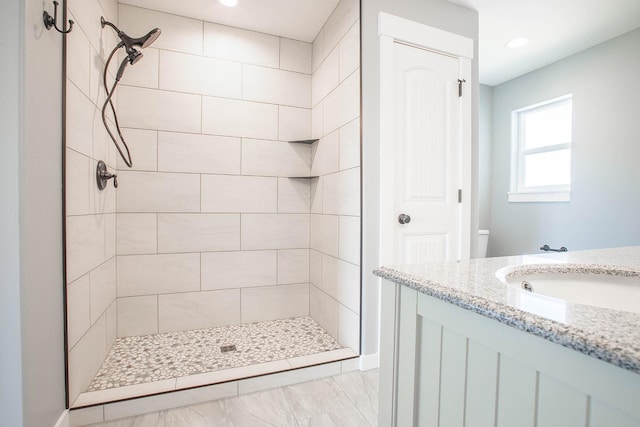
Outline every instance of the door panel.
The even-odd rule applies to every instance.
[[[460,181],[461,156],[460,141],[460,104],[457,87],[459,64],[456,58],[401,44],[395,42],[395,105],[396,109],[395,148],[395,216],[404,213],[410,215],[412,221],[402,225],[395,221],[395,263],[422,263],[458,259],[460,252],[460,219],[461,211],[457,198]]]
[[[445,261],[449,258],[447,250],[449,246],[447,234],[428,234],[422,233],[414,235],[406,233],[403,235],[404,249],[404,259],[403,263],[414,264],[423,264],[429,262],[440,262]]]

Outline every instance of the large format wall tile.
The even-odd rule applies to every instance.
[[[337,339],[339,330],[339,303],[334,299],[312,284],[310,287],[310,316],[315,320],[332,336]]]
[[[153,47],[156,48],[201,55],[202,53],[203,27],[202,21],[130,6],[123,4],[119,4],[119,27],[129,34],[135,35],[140,34],[145,34],[155,27],[161,28],[162,32],[159,38],[154,42]]]
[[[278,284],[284,284],[305,283],[309,282],[309,249],[290,249],[288,250],[279,250],[277,263],[278,275],[277,280]]]
[[[305,214],[243,214],[241,219],[242,223],[241,228],[241,246],[243,250],[276,249],[307,248],[309,244],[309,215]]]
[[[92,157],[96,160],[103,160],[110,169],[115,169],[117,165],[117,150],[109,136],[101,118],[100,108],[96,108],[93,124],[92,140],[93,138]],[[122,147],[123,152],[126,150]]]
[[[66,173],[65,177],[66,187],[66,202],[65,206],[67,215],[87,215],[90,211],[90,201],[93,191],[91,186],[95,186],[95,170],[91,170],[92,161],[89,158],[71,149],[66,149]]]
[[[279,39],[278,37],[252,31],[216,24],[204,22],[204,55],[217,58],[230,60],[250,64],[260,65],[268,67],[278,68],[279,64]]]
[[[83,32],[78,32],[72,37],[67,37],[67,50],[74,53],[71,55],[67,55],[66,72],[67,70],[67,79],[73,83],[78,89],[88,97],[90,93],[90,78],[91,74],[90,70],[92,53],[91,45]],[[71,15],[69,18],[76,20]]]
[[[303,316],[309,315],[309,284],[294,284],[292,285],[283,285],[254,288],[245,288],[241,290],[242,300],[241,311],[242,309],[241,319],[243,323],[280,319]]]
[[[339,51],[335,51],[325,59],[320,66],[314,73],[312,79],[312,106],[315,106],[337,87],[340,81],[339,78]]]
[[[87,215],[83,216],[75,216],[67,217],[67,271],[68,281],[70,282],[87,273],[102,263],[107,259],[105,249],[105,231],[106,215]]]
[[[117,262],[117,297],[121,297],[195,291],[200,290],[200,254],[161,254],[159,255],[139,255],[119,256]]]
[[[159,332],[167,332],[207,328],[226,325],[240,324],[240,289],[228,290],[162,295],[158,296],[158,306]]]
[[[360,67],[360,29],[358,23],[355,23],[351,28],[347,34],[344,37],[340,43],[339,49],[340,63],[340,81],[342,81]]]
[[[324,28],[320,30],[320,31],[312,43],[312,69],[314,73],[321,64],[325,57],[324,52]]]
[[[311,90],[310,88],[311,76],[306,74],[255,66],[243,65],[243,97],[247,100],[305,108],[311,108]]]
[[[95,323],[98,319],[107,309],[113,302],[116,298],[116,258],[114,257],[90,272],[90,286],[91,292],[90,296],[91,324]]]
[[[340,138],[339,161],[339,169],[342,170],[351,169],[360,165],[360,120],[357,119],[340,128]]]
[[[354,265],[330,256],[323,255],[322,278],[322,290],[356,313],[360,312],[360,269]]]
[[[279,213],[309,213],[310,209],[310,180],[306,179],[278,178],[278,191],[277,200]]]
[[[360,264],[360,217],[353,217],[341,216],[339,219],[339,248],[338,252],[339,258],[356,265]]]
[[[322,253],[312,249],[310,249],[309,271],[309,275],[310,283],[314,285],[319,288],[323,287],[322,286],[322,260],[323,256]]]
[[[277,263],[278,261],[276,251],[247,251],[202,253],[202,289],[209,290],[276,285]]]
[[[209,97],[205,96],[202,101],[202,132],[206,134],[251,138],[276,139],[278,131],[278,105],[231,99]]]
[[[311,139],[311,110],[303,108],[290,107],[286,106],[279,106],[279,122],[278,139],[281,141],[287,141],[306,140]]]
[[[352,348],[354,351],[359,352],[360,342],[360,316],[356,313],[350,310],[341,304],[339,307],[339,329],[338,333],[340,345]]]
[[[136,172],[135,172],[119,171],[119,186],[117,194],[118,212],[200,212],[200,176],[191,174]]]
[[[115,254],[116,217],[113,213],[102,220],[103,252],[92,252],[91,235],[75,238],[86,241],[74,256],[83,260],[72,274],[86,275],[90,295],[77,316],[94,321],[100,310],[105,310],[107,342],[117,336],[163,332],[310,314],[308,305],[335,337],[355,348],[353,315],[358,308],[347,310],[360,295],[348,287],[359,259],[359,216],[359,97],[357,1],[343,0],[312,44],[120,4],[120,26],[129,33],[143,34],[156,25],[164,31],[139,64],[128,68],[118,93],[118,113],[135,162],[131,170],[121,163],[101,124],[99,107],[104,97],[101,74],[105,51],[118,41],[112,31],[92,30],[88,37],[75,42],[82,55],[75,59],[85,70],[69,75],[79,83],[70,101],[82,119],[69,130],[77,167],[75,212],[79,215],[96,212],[114,212],[117,203],[117,305],[111,301],[109,282],[88,280],[100,276],[105,261]],[[91,177],[96,155],[118,169],[120,184],[117,193],[91,191]],[[91,15],[90,8],[78,0],[71,0],[83,18]],[[316,146],[291,144],[287,141],[323,138]],[[76,321],[78,332],[88,328],[86,319]],[[310,297],[309,280],[325,290],[314,288]],[[319,179],[290,179],[318,175]],[[110,7],[107,13],[117,13],[118,8]],[[114,75],[117,62],[109,71]]]
[[[159,88],[173,91],[238,99],[242,97],[242,65],[238,63],[197,56],[166,51],[162,51],[160,55],[159,69],[160,73]]]
[[[72,399],[81,392],[85,391],[91,381],[107,355],[106,320],[105,316],[102,316],[69,352],[68,358],[69,370],[69,392]]]
[[[121,213],[117,215],[117,255],[145,254],[153,254],[157,252],[157,214],[153,213],[129,214]]]
[[[251,212],[262,213],[276,212],[278,207],[278,187],[277,178],[265,177],[212,175],[202,175],[202,212],[224,212],[247,213]]]
[[[323,199],[322,197],[324,177],[320,177],[311,181],[310,189],[311,205],[310,209],[311,213],[317,214],[321,214],[323,211]]]
[[[307,144],[293,144],[288,142],[272,141],[248,139],[244,139],[242,143],[242,174],[247,175],[278,176],[283,177],[302,177],[309,176],[310,172],[310,146]]]
[[[240,248],[240,215],[236,214],[158,214],[158,253],[200,252],[228,250],[236,250]]]
[[[324,41],[323,48],[325,57],[329,54],[340,41],[347,32],[358,19],[360,13],[358,0],[341,0],[336,7],[325,24],[324,29]]]
[[[312,74],[312,46],[310,43],[284,38],[280,38],[280,68],[286,70],[294,71],[307,74]]]
[[[241,140],[237,138],[182,133],[158,132],[158,171],[221,174],[240,174],[240,158]]]
[[[312,151],[312,161],[311,174],[320,176],[339,171],[339,131],[335,131],[327,135],[314,144]]]
[[[202,100],[200,95],[196,95],[127,86],[121,86],[118,91],[118,115],[121,126],[126,127],[155,130],[200,133],[201,129],[201,114]]]
[[[154,130],[134,129],[123,128],[122,131],[124,139],[128,146],[132,157],[133,167],[129,169],[122,160],[121,156],[117,155],[117,165],[118,169],[132,170],[141,171],[158,171],[158,132]]]
[[[338,235],[339,231],[338,224],[338,217],[333,215],[316,215],[312,214],[310,222],[311,223],[310,236],[310,247],[315,250],[334,256],[338,256]]]
[[[341,172],[325,176],[323,183],[323,212],[327,214],[360,216],[360,168],[354,168]]]
[[[118,298],[117,303],[117,336],[120,337],[146,335],[158,333],[158,298],[155,294],[148,296],[143,296]]]
[[[324,99],[323,104],[324,113],[323,114],[323,128],[325,132],[331,132],[358,117],[360,113],[360,78],[358,73],[352,73],[349,77],[342,82],[339,86]]]
[[[312,138],[315,139],[321,139],[324,135],[324,106],[323,102],[320,102],[312,108],[311,130]]]
[[[90,279],[88,274],[71,283],[67,287],[67,336],[69,348],[73,348],[78,341],[87,331],[91,325],[90,298]]]
[[[86,35],[94,50],[99,51],[108,49],[108,53],[117,44],[105,43],[108,35],[114,35],[114,31],[109,28],[101,28],[100,21],[100,17],[105,13],[98,1],[72,0],[68,3],[68,7],[74,17],[76,25],[81,28],[84,34]]]
[[[92,138],[94,125],[94,121],[99,120],[99,116],[96,112],[96,108],[92,102],[72,83],[67,86],[67,115],[74,120],[67,120],[66,127],[66,141],[67,147],[85,155],[91,157],[93,153],[93,145]]]
[[[149,48],[144,50],[143,57],[133,66],[128,66],[121,79],[120,84],[124,85],[157,89],[159,84],[159,57],[160,53],[159,49]],[[119,55],[120,61],[124,60],[126,55],[125,51],[121,50]]]

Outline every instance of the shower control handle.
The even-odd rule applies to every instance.
[[[411,217],[408,215],[403,213],[398,216],[398,222],[401,224],[407,224],[411,221]]]
[[[114,188],[118,188],[117,174],[113,174],[108,171],[105,163],[101,160],[97,164],[96,177],[97,183],[99,190],[105,190],[108,180],[113,178]]]

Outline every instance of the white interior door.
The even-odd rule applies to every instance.
[[[461,207],[459,201],[459,191],[462,187],[461,178],[462,159],[461,138],[461,113],[458,80],[460,73],[460,59],[395,42],[394,46],[395,54],[395,118],[394,159],[395,263],[425,263],[459,259],[461,255]],[[409,222],[401,224],[399,218],[401,214],[411,217]]]

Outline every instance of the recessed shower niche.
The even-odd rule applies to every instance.
[[[248,18],[230,22],[231,13],[219,5],[199,8],[146,0],[68,0],[67,14],[75,23],[74,31],[66,35],[66,270],[69,403],[74,408],[292,370],[357,357],[360,343],[360,76],[359,2],[352,0],[304,1],[272,0],[271,10],[290,3],[303,10],[289,14],[288,20],[301,25],[264,24],[267,15],[259,10],[234,10]],[[110,52],[122,43],[107,71],[106,83],[110,93],[117,76],[120,80],[112,97],[114,109],[106,108],[105,121],[117,140],[119,127],[131,153],[131,167],[119,154],[101,118],[107,96],[102,75]],[[118,188],[110,180],[102,191],[96,184],[96,167],[103,160],[108,174],[117,174]],[[110,26],[101,27],[101,17],[134,40],[132,53],[120,33]],[[144,35],[153,34],[153,44],[142,41]]]

